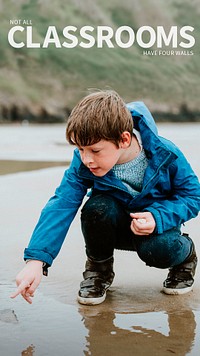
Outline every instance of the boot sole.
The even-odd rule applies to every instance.
[[[102,297],[94,298],[89,298],[85,297],[85,298],[78,295],[77,299],[80,304],[87,305],[97,305],[103,303],[106,298],[106,291]]]
[[[191,291],[192,291],[193,287],[192,285],[191,287],[183,288],[182,289],[170,288],[163,287],[162,292],[166,293],[164,294],[173,295],[180,295],[185,294]]]

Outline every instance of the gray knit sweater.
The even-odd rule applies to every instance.
[[[140,154],[134,159],[128,162],[120,164],[116,164],[112,169],[112,170],[116,177],[122,181],[125,186],[126,186],[133,197],[137,195],[142,190],[144,174],[148,164],[148,160],[146,156],[145,152],[142,146],[141,137],[139,133],[139,132],[134,129],[134,133],[136,137],[141,148]]]

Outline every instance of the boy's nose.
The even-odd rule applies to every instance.
[[[82,158],[83,162],[86,166],[93,162],[93,160],[92,155],[88,154],[84,154]]]

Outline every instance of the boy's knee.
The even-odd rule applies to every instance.
[[[83,207],[81,211],[81,218],[82,222],[85,221],[90,220],[90,222],[94,222],[102,220],[109,220],[113,218],[115,213],[115,207],[116,203],[114,199],[112,197],[104,195],[99,194],[94,196],[90,198],[89,199]]]
[[[174,261],[174,256],[171,250],[167,244],[165,244],[157,242],[152,243],[151,241],[146,241],[142,243],[141,243],[137,249],[138,256],[139,256],[141,260],[145,262],[148,266],[160,268],[168,268],[173,265]],[[151,239],[151,237],[148,238]]]
[[[162,269],[171,267],[177,265],[181,264],[187,257],[189,253],[191,247],[191,243],[181,235],[179,236],[166,238],[166,236],[162,237],[156,236],[150,236],[143,239],[139,245],[138,243],[137,250],[138,255],[146,264],[146,265],[158,268],[162,268]]]

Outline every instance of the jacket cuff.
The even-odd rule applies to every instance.
[[[156,232],[158,234],[162,234],[163,232],[163,225],[161,215],[158,210],[153,208],[154,207],[149,207],[145,208],[145,211],[151,212],[154,217],[156,224],[156,226],[154,232]]]
[[[29,259],[34,260],[38,260],[42,261],[46,263],[46,265],[51,266],[53,262],[53,259],[51,255],[50,255],[46,252],[39,250],[27,248],[25,248],[24,253],[24,260],[28,260]]]

